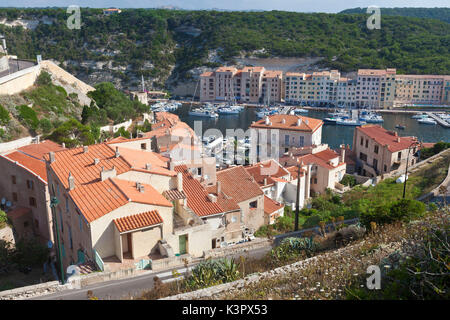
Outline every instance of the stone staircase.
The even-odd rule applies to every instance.
[[[78,265],[80,272],[80,274],[85,275],[85,274],[89,274],[98,270],[98,269],[94,262],[92,261],[88,261],[82,264]]]

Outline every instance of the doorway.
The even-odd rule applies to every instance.
[[[187,234],[185,235],[183,235],[179,236],[179,253],[180,255],[188,253],[187,252],[187,246],[188,238]]]

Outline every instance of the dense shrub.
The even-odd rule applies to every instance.
[[[354,187],[357,183],[356,178],[354,176],[347,174],[346,174],[340,182],[342,184],[346,186]]]
[[[24,121],[27,127],[33,130],[37,129],[39,125],[39,120],[35,111],[31,108],[26,105],[21,105],[16,107],[19,113],[19,118]]]
[[[309,258],[319,247],[318,243],[312,238],[296,238],[292,237],[290,238],[286,238],[282,241],[280,245],[275,248],[271,250],[270,255],[273,260],[280,262],[287,261],[294,258],[304,255]]]
[[[0,229],[4,228],[8,220],[7,215],[4,211],[0,210]]]
[[[220,284],[233,281],[239,278],[239,264],[234,261],[234,259],[230,259],[222,258],[224,259],[208,260],[204,261],[200,263],[192,269],[191,274],[185,281],[186,286],[193,290],[203,288]]]
[[[426,159],[434,155],[439,153],[444,150],[448,148],[450,148],[450,142],[446,142],[440,141],[433,145],[433,147],[429,148],[424,148],[420,150],[420,155],[421,159]]]
[[[49,119],[43,118],[45,119],[41,119],[39,123],[39,126],[43,133],[46,134],[50,133],[53,127],[53,126],[51,122]]]
[[[7,125],[10,120],[10,118],[9,111],[1,105],[0,106],[0,125]]]
[[[426,210],[426,206],[422,202],[414,200],[408,199],[400,199],[402,200],[395,201],[391,203],[378,205],[378,206],[367,208],[360,213],[360,220],[363,225],[367,228],[371,228],[371,222],[375,222],[378,226],[379,225],[387,224],[395,222],[406,222],[420,217],[424,214]]]
[[[94,144],[95,140],[90,127],[83,125],[75,119],[72,119],[65,122],[57,128],[49,135],[45,137],[51,140],[60,144],[65,143],[66,147],[75,147],[81,145],[87,145]]]
[[[39,266],[46,262],[48,258],[49,254],[49,249],[45,246],[38,242],[33,240],[21,240],[16,243],[16,247],[13,256],[13,261],[21,267],[26,267]]]
[[[50,74],[44,71],[42,71],[39,75],[36,80],[36,84],[39,86],[42,86],[51,84],[52,82]]]

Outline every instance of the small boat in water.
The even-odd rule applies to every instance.
[[[368,123],[380,123],[384,122],[384,120],[382,116],[378,114],[374,113],[367,113],[363,115],[362,114],[359,119]]]
[[[359,126],[367,123],[358,119],[340,119],[336,121],[337,126],[338,125],[349,126]]]
[[[202,117],[213,118],[217,118],[218,116],[218,114],[216,112],[209,110],[201,108],[197,108],[190,111],[189,110],[189,115],[193,116]]]
[[[399,129],[403,129],[402,130],[406,128],[406,126],[398,124],[394,127],[396,128]]]
[[[328,117],[323,119],[324,123],[327,124],[337,124],[335,123],[339,120],[343,120],[341,119],[343,118],[335,117],[331,116],[333,117]]]
[[[228,107],[222,107],[224,108],[219,108],[217,111],[218,114],[223,115],[236,115],[240,113],[240,110],[236,108]]]
[[[412,119],[419,119],[428,118],[428,115],[425,113],[421,113],[423,114],[417,114],[412,116]]]
[[[271,114],[271,111],[267,109],[263,109],[261,110],[256,112],[256,116],[259,118],[262,118]]]
[[[298,108],[294,109],[294,114],[297,114],[308,113],[308,110],[306,109],[301,108]]]
[[[418,119],[418,123],[424,124],[435,125],[437,124],[437,121],[431,118],[427,118],[429,117],[426,118]]]

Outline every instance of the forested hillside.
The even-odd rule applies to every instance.
[[[450,8],[380,8],[381,15],[398,16],[413,17],[422,18],[435,19],[450,23]],[[349,14],[359,14],[367,12],[367,8],[354,8],[341,11],[340,13]]]
[[[62,63],[65,69],[92,85],[105,81],[113,82],[118,88],[132,88],[137,85],[143,73],[147,83],[159,88],[179,82],[188,81],[193,75],[192,69],[203,67],[199,71],[225,63],[232,63],[237,56],[282,57],[320,57],[319,66],[325,68],[337,68],[345,72],[363,68],[397,67],[399,73],[450,74],[450,35],[447,23],[430,19],[387,16],[383,18],[381,30],[369,30],[366,26],[367,14],[310,14],[274,11],[268,12],[233,12],[164,10],[146,9],[124,10],[119,14],[105,17],[100,9],[81,9],[81,30],[69,30],[66,25],[68,15],[64,9],[0,9],[0,20],[13,21],[17,19],[42,19],[45,15],[51,23],[40,23],[33,29],[0,25],[0,32],[6,35],[11,53],[21,57],[34,58],[36,54],[42,54],[45,59],[54,59]]]

